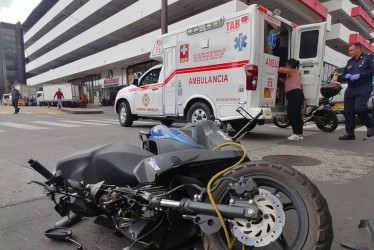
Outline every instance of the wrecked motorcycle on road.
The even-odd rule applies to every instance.
[[[65,157],[57,163],[56,171],[52,173],[35,160],[29,159],[29,165],[47,179],[43,182],[31,181],[44,187],[56,204],[55,209],[68,223],[82,217],[96,217],[97,224],[111,223],[116,230],[136,243],[143,244],[145,248],[168,249],[178,249],[191,239],[201,238],[205,249],[213,250],[224,249],[330,249],[333,237],[332,221],[327,203],[316,186],[303,174],[291,167],[277,163],[262,161],[250,161],[245,149],[238,141],[247,131],[246,127],[256,123],[262,112],[250,118],[248,124],[232,138],[212,120],[199,121],[181,128],[169,128],[163,125],[157,125],[148,132],[140,132],[142,148],[122,142],[113,143],[84,150]],[[244,109],[237,109],[246,118]],[[63,226],[67,223],[59,223]]]

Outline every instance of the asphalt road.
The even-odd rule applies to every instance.
[[[26,184],[27,180],[43,180],[40,176],[27,166],[27,159],[32,158],[36,159],[52,171],[57,161],[62,157],[83,149],[112,142],[123,141],[140,146],[138,135],[139,130],[148,130],[158,122],[146,121],[135,122],[132,128],[124,128],[120,126],[111,107],[105,108],[104,114],[78,115],[51,111],[41,112],[41,109],[25,107],[19,115],[13,115],[0,107],[0,249],[75,249],[75,244],[56,243],[42,235],[45,230],[52,227],[59,217],[53,210],[53,205],[43,193],[39,186]],[[366,138],[366,128],[359,128],[356,134],[356,141],[339,141],[338,136],[344,133],[343,124],[334,133],[323,133],[313,126],[305,128],[304,141],[287,141],[285,138],[292,133],[289,129],[280,129],[270,125],[258,126],[241,141],[253,160],[268,159],[279,159],[305,173],[318,187],[328,202],[332,216],[335,236],[332,249],[345,249],[339,244],[351,240],[370,249],[374,249],[374,244],[367,230],[357,228],[361,219],[374,219],[374,190],[373,186],[374,172],[374,138]],[[113,231],[93,224],[91,219],[85,219],[73,227],[73,237],[84,245],[84,249],[124,249],[130,242],[123,237],[119,238],[113,235]],[[306,156],[310,159],[303,162],[291,162],[292,156]]]

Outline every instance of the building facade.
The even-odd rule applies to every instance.
[[[10,93],[10,86],[14,84],[26,84],[25,64],[23,42],[23,33],[21,23],[13,24],[5,23],[0,21],[0,97],[2,97],[4,93]]]
[[[58,1],[50,0],[43,0],[31,14],[24,24],[24,37],[27,79],[27,85],[40,85],[46,83],[57,83],[68,82],[84,87],[89,103],[95,103],[112,104],[119,88],[131,84],[132,79],[140,75],[159,62],[150,61],[149,56],[155,38],[161,34],[161,12],[162,0],[62,0]],[[281,16],[299,25],[327,21],[328,25],[328,31],[325,52],[325,71],[321,80],[326,80],[328,75],[337,67],[343,67],[348,59],[348,45],[355,42],[361,43],[366,52],[374,52],[371,42],[374,27],[372,16],[374,8],[373,0],[360,0],[356,1],[342,0],[331,1],[303,0],[245,0],[241,1],[235,0],[167,0],[168,30],[170,32],[198,23],[246,8],[248,4],[258,3],[270,10],[281,10]]]

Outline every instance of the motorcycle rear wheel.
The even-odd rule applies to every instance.
[[[273,122],[277,127],[282,128],[286,128],[290,126],[291,124],[287,116],[288,115],[283,115],[285,116],[279,116],[274,118]]]
[[[279,199],[282,203],[286,218],[282,233],[280,237],[261,249],[303,249],[307,250],[316,249],[330,249],[333,238],[332,219],[326,201],[316,186],[303,174],[291,167],[285,165],[263,161],[255,161],[242,164],[237,166],[223,175],[223,177],[216,180],[212,187],[212,194],[217,204],[228,204],[230,198],[226,188],[229,182],[229,178],[251,177],[256,182],[260,189],[265,189],[269,191]],[[228,249],[225,237],[222,229],[213,235],[204,235],[204,246],[205,250],[209,250]],[[238,239],[232,249],[238,250],[242,249],[242,244]],[[227,227],[230,228],[230,224],[226,223]]]
[[[316,125],[321,131],[326,132],[333,132],[338,126],[339,122],[336,114],[332,110],[324,109],[319,111],[318,110],[315,114],[315,117],[319,117],[317,119],[320,121],[324,121],[322,122],[316,122]]]

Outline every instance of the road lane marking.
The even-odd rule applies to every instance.
[[[0,131],[1,132],[5,132],[7,131],[1,130]]]
[[[92,122],[100,123],[109,124],[119,124],[119,122],[117,121],[111,121],[97,120],[85,120],[83,121]]]
[[[75,127],[82,127],[81,125],[73,124],[67,124],[54,122],[44,121],[30,121],[33,123],[48,125],[62,127],[66,127],[70,128]]]
[[[47,129],[49,128],[36,126],[25,124],[16,123],[8,122],[3,122],[5,123],[0,123],[0,125],[16,128],[28,130],[34,130]]]
[[[63,120],[63,122],[79,124],[86,125],[90,125],[103,126],[108,125],[110,124],[99,123],[84,121],[77,121],[67,120]]]

